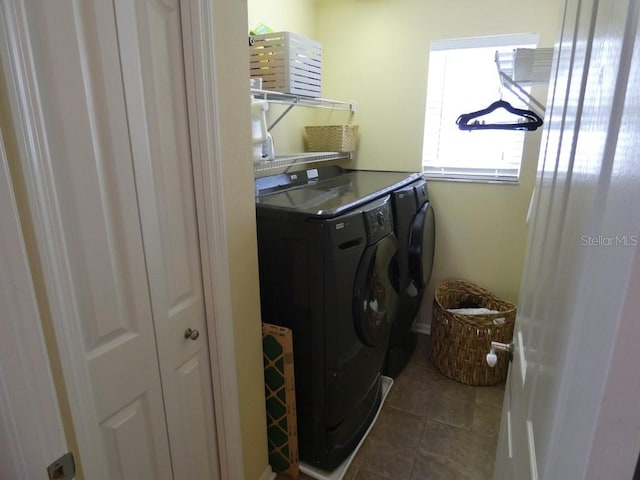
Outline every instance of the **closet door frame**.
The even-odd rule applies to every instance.
[[[2,334],[0,338],[0,478],[42,478],[47,466],[67,452],[67,444],[51,372],[51,366],[47,350],[23,235],[5,152],[3,133],[0,129],[0,272],[0,330]]]
[[[219,152],[219,122],[214,100],[217,96],[214,33],[214,0],[190,0],[182,3],[183,33],[185,48],[185,71],[188,93],[198,106],[197,112],[189,111],[190,128],[196,130],[191,136],[194,170],[196,197],[199,222],[206,310],[221,477],[226,478],[244,478],[236,363],[235,357],[231,302],[223,205],[223,180]],[[82,418],[89,418],[86,395],[89,390],[89,378],[78,367],[74,345],[78,337],[67,320],[76,315],[62,225],[57,205],[51,160],[46,137],[47,124],[42,113],[26,8],[28,0],[0,0],[0,23],[3,33],[0,37],[0,53],[27,191],[43,272],[71,410],[75,412],[74,423],[78,444],[87,446],[86,452],[100,440],[83,427]],[[85,473],[94,470],[91,455],[84,455],[81,460]]]

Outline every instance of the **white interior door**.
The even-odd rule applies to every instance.
[[[119,1],[94,1],[26,2],[30,27],[52,171],[55,183],[50,200],[65,230],[52,233],[59,236],[67,283],[63,295],[71,306],[64,331],[78,350],[64,353],[73,359],[64,377],[83,396],[70,399],[84,473],[90,479],[200,479],[219,478],[210,377],[188,131],[178,2],[161,0]],[[186,327],[200,331],[200,339],[192,340],[183,338]]]
[[[59,232],[66,247],[64,254],[68,260],[69,290],[73,296],[74,315],[70,331],[75,338],[78,373],[91,388],[73,419],[78,434],[81,459],[88,478],[114,479],[173,478],[144,256],[124,97],[116,45],[117,29],[105,2],[38,2],[30,13],[33,34],[38,37],[34,44],[47,125],[57,200],[64,232]]]
[[[563,13],[562,30],[551,80],[547,116],[527,255],[514,335],[514,360],[509,371],[494,478],[501,480],[514,479],[605,478],[593,474],[597,468],[607,471],[607,478],[631,478],[640,445],[636,433],[631,441],[619,442],[618,434],[598,422],[611,381],[607,377],[617,343],[616,329],[630,320],[623,307],[635,294],[630,282],[640,227],[640,182],[637,175],[637,153],[640,143],[636,130],[638,114],[640,59],[634,49],[637,34],[639,10],[638,1],[600,2],[593,0],[567,0]],[[624,455],[618,452],[616,460],[602,458],[608,470],[590,464],[600,430],[623,445]],[[617,395],[618,406],[638,401]],[[620,416],[638,409],[620,409]],[[638,372],[629,373],[637,382]]]
[[[129,125],[132,133],[131,140],[147,267],[160,365],[174,474],[176,479],[218,479],[218,463],[209,362],[193,174],[190,149],[180,9],[179,0],[120,0],[115,3]],[[185,334],[190,328],[191,336]]]

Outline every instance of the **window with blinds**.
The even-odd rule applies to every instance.
[[[528,108],[507,90],[502,88],[495,61],[496,52],[510,52],[516,48],[534,48],[539,40],[536,33],[433,41],[430,52],[423,149],[423,169],[428,178],[447,180],[461,180],[516,183],[519,176],[525,131],[493,130],[464,131],[457,129],[456,120],[461,114],[481,110],[501,98],[520,108]],[[510,115],[500,110],[492,113],[491,121],[501,121],[500,115]]]

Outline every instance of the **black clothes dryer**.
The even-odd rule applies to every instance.
[[[256,179],[257,196],[256,200],[262,320],[290,328],[293,332],[299,455],[302,461],[325,470],[333,470],[353,451],[371,423],[381,400],[381,375],[398,301],[390,276],[398,249],[392,216],[389,192],[415,180],[415,174],[382,172],[348,172],[333,168]]]
[[[388,353],[383,372],[388,376],[395,378],[404,368],[414,352],[416,343],[416,333],[412,331],[412,326],[420,308],[425,289],[430,279],[433,265],[435,242],[435,219],[434,212],[428,197],[426,182],[424,178],[395,190],[391,195],[395,226],[395,231],[399,244],[397,263],[397,271],[394,277],[394,284],[399,296],[398,309],[392,329]]]

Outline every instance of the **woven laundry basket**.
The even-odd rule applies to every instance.
[[[323,152],[353,152],[356,148],[358,137],[358,125],[325,125],[323,126],[305,126],[305,132],[307,151],[312,152],[316,151]]]
[[[432,346],[430,357],[434,365],[447,377],[468,385],[492,385],[498,383],[506,378],[509,360],[506,355],[498,355],[498,363],[492,369],[486,362],[486,354],[491,350],[491,341],[511,343],[516,313],[516,306],[499,298],[491,292],[480,286],[464,280],[447,280],[438,285],[435,292],[433,304],[433,316],[431,332]],[[486,308],[500,313],[471,315],[450,312],[449,309],[464,308],[470,307]]]

